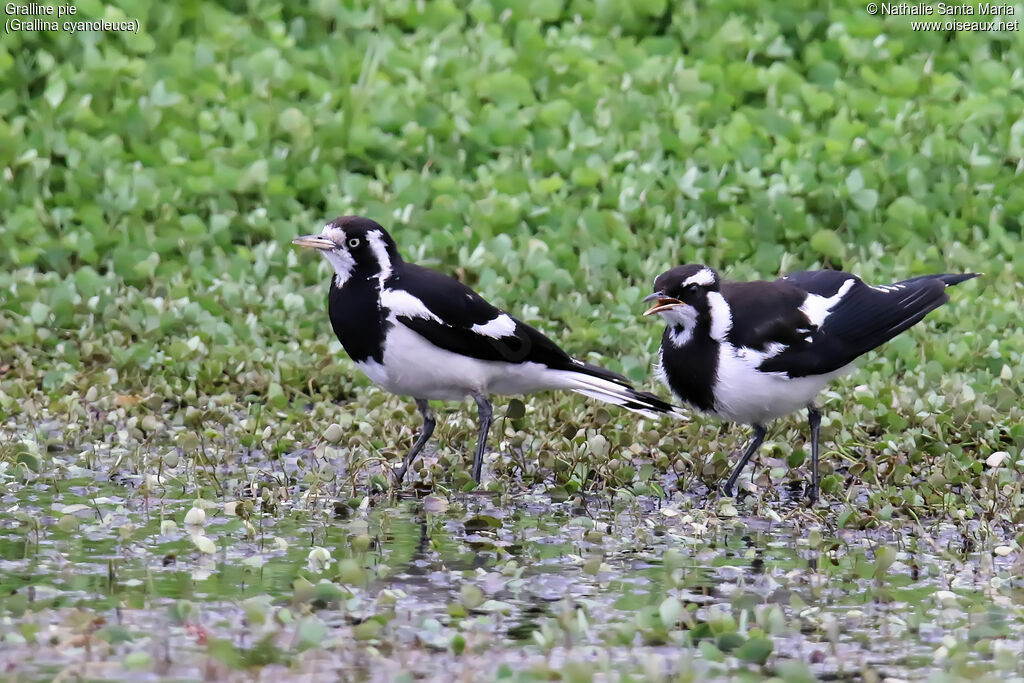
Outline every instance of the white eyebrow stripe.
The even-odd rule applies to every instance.
[[[330,240],[339,245],[344,245],[346,236],[343,229],[335,227],[330,224],[326,224],[322,230],[321,236]]]
[[[705,267],[684,281],[683,286],[687,286],[693,284],[703,286],[709,286],[715,283],[715,273],[709,269]]]

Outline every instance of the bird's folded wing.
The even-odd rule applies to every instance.
[[[948,300],[943,281],[932,277],[924,277],[879,287],[869,286],[854,276],[836,271],[815,271],[787,276],[784,281],[802,288],[810,295],[800,309],[806,317],[810,333],[762,362],[759,369],[765,372],[780,372],[792,377],[827,374],[846,366],[858,357],[884,343],[918,322],[928,313]]]
[[[730,324],[727,340],[735,347],[765,352],[780,345],[790,346],[801,343],[815,328],[799,309],[807,294],[797,287],[783,282],[757,282],[725,283],[721,291],[729,306]]]
[[[382,293],[382,304],[392,312],[398,322],[419,334],[432,344],[451,352],[481,360],[520,363],[530,361],[542,363],[550,367],[561,368],[571,365],[570,357],[543,334],[492,305],[472,290],[456,280],[437,272],[409,264],[401,277],[388,280]]]

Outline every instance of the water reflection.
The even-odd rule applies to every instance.
[[[633,647],[691,649],[699,639],[729,651],[731,632],[747,638],[754,628],[771,635],[774,656],[813,662],[818,675],[846,676],[870,666],[889,675],[904,676],[920,667],[940,671],[934,652],[942,646],[950,658],[960,651],[946,644],[950,633],[963,634],[967,653],[993,663],[999,647],[1019,652],[1023,625],[1014,566],[1018,552],[1009,530],[939,524],[873,531],[825,530],[794,507],[779,506],[780,523],[757,516],[719,517],[712,509],[687,507],[687,501],[592,498],[582,504],[554,503],[539,493],[508,499],[467,494],[431,506],[419,499],[380,499],[361,509],[330,501],[326,510],[304,509],[252,519],[253,527],[212,508],[201,532],[215,543],[214,554],[200,553],[186,528],[163,533],[160,516],[182,520],[192,500],[146,501],[114,498],[76,513],[77,525],[56,522],[60,514],[41,526],[9,515],[0,521],[0,609],[15,617],[27,613],[62,624],[68,610],[93,610],[109,623],[120,623],[126,613],[139,633],[176,632],[175,642],[162,644],[170,663],[177,652],[203,650],[194,637],[185,637],[166,608],[184,599],[201,606],[206,628],[233,643],[251,639],[243,601],[260,595],[301,615],[311,609],[329,629],[345,631],[380,618],[388,651],[401,652],[401,643],[415,642],[446,653],[455,635],[464,634],[508,654],[522,648],[539,656],[552,647],[622,647],[622,662],[637,655]],[[296,603],[296,580],[332,580],[341,588],[337,596]],[[309,554],[316,545],[327,549],[331,558],[323,574],[310,569]],[[38,504],[26,497],[20,508],[42,518]],[[993,554],[999,543],[1013,551]],[[669,616],[684,626],[673,631]]]

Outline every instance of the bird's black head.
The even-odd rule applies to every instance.
[[[720,284],[719,275],[712,269],[702,264],[688,264],[675,267],[663,273],[656,278],[653,293],[645,297],[644,301],[656,301],[655,305],[646,311],[644,315],[660,314],[668,323],[688,325],[696,318],[695,314],[708,309],[708,292],[718,292]]]
[[[326,224],[320,233],[301,237],[293,240],[293,244],[319,250],[335,269],[335,281],[340,288],[352,277],[386,279],[393,271],[394,267],[402,261],[394,241],[384,228],[373,220],[359,216],[341,216]]]

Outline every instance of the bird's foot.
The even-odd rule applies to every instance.
[[[814,507],[819,499],[819,491],[817,486],[810,486],[807,491],[807,499],[809,507]]]

